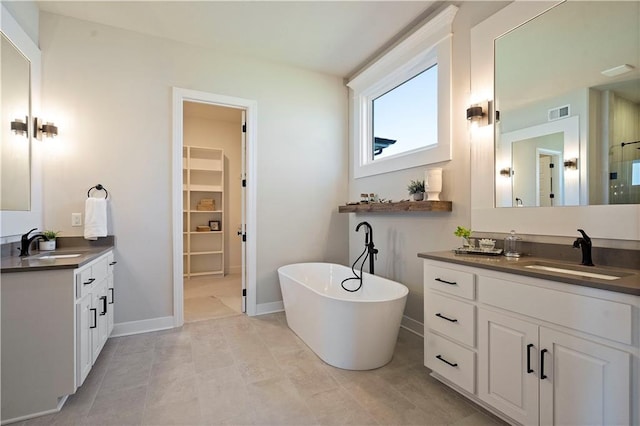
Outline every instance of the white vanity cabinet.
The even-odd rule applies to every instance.
[[[113,327],[113,304],[109,305],[109,299],[113,300],[113,290],[109,291],[113,286],[113,253],[110,252],[75,271],[75,282],[77,298],[76,307],[77,322],[76,326],[77,338],[77,352],[76,379],[77,387],[81,386],[96,360],[110,334]]]
[[[640,319],[640,297],[621,293],[573,285],[451,263],[426,259],[424,263],[425,291],[425,365],[432,369],[434,376],[513,424],[540,425],[594,424],[607,425],[638,424],[640,391]]]
[[[93,260],[74,269],[75,265],[66,259],[57,268],[57,260],[47,263],[34,261],[36,268],[7,273],[3,270],[1,283],[1,345],[2,349],[1,402],[1,419],[4,424],[58,411],[69,395],[73,394],[85,379],[110,333],[113,310],[112,298],[113,270],[108,264],[113,261],[113,252],[109,250]]]

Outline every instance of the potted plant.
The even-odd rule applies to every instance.
[[[425,184],[424,180],[411,180],[411,181],[407,188],[410,195],[414,195],[413,196],[414,201],[419,201],[423,200],[424,196],[425,188]]]
[[[459,225],[455,231],[454,230],[454,235],[462,238],[463,240],[463,247],[471,247],[475,245],[476,244],[472,244],[470,237],[472,233],[472,230],[460,226]]]
[[[60,232],[60,231],[45,230],[41,234],[48,240],[39,240],[39,250],[44,251],[48,251],[55,250],[56,246],[56,239]]]

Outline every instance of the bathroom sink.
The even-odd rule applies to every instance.
[[[40,255],[35,258],[39,259],[46,260],[54,259],[58,259],[73,258],[82,256],[82,254],[72,253],[74,254],[60,254],[44,255]]]
[[[628,272],[611,269],[592,267],[577,265],[568,265],[546,262],[536,261],[518,265],[525,268],[549,272],[565,274],[584,277],[593,278],[604,280],[616,280],[633,274]]]

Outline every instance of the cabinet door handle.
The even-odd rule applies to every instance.
[[[527,347],[527,373],[533,373],[534,371],[531,367],[531,348],[535,345],[531,344],[528,344]]]
[[[439,278],[435,278],[435,282],[436,281],[446,284],[451,285],[457,285],[457,282],[452,282],[444,280]]]
[[[436,316],[443,319],[453,323],[455,323],[459,321],[456,319],[452,319],[445,316],[440,313],[436,313],[435,316]]]
[[[540,360],[540,379],[545,379],[548,377],[544,372],[544,355],[549,351],[546,349],[542,349],[540,355],[541,359]]]
[[[109,265],[109,266],[113,266],[113,265],[117,264],[117,261],[112,261],[114,262],[110,262]]]
[[[97,327],[97,309],[95,308],[90,308],[90,312],[91,310],[93,313],[93,319],[94,325],[89,327],[91,329],[93,329]]]
[[[108,289],[110,291],[111,295],[111,302],[110,300],[109,304],[114,304],[114,288],[112,287]]]
[[[452,363],[443,358],[441,355],[437,355],[436,358],[452,367],[456,367],[459,365],[456,363]]]
[[[83,285],[88,285],[92,283],[97,279],[94,278],[90,278],[89,280],[83,283]]]
[[[106,314],[107,310],[107,296],[102,296],[98,299],[102,300],[103,306],[103,311],[98,315],[103,316]]]

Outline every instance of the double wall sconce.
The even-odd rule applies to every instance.
[[[33,133],[36,139],[41,140],[43,136],[52,138],[58,135],[58,127],[49,121],[42,125],[42,120],[34,116]],[[29,133],[28,130],[28,117],[25,117],[25,120],[20,119],[16,119],[10,123],[11,129],[16,135],[24,136],[28,137]]]
[[[578,168],[578,159],[576,158],[571,158],[564,161],[564,168],[567,170],[577,170]]]
[[[466,111],[466,117],[469,122],[473,124],[482,125],[486,125],[490,124],[489,119],[489,102],[485,101],[477,104],[471,105]]]
[[[503,168],[499,171],[500,175],[506,178],[510,178],[514,173],[514,172],[510,167],[506,167],[504,168]]]

